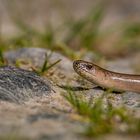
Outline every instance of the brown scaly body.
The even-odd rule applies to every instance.
[[[92,63],[86,61],[80,60],[76,60],[75,62],[74,60],[73,66],[74,70],[81,76],[89,81],[98,85],[105,88],[110,88],[117,91],[128,91],[139,92],[140,94],[140,75],[127,74],[114,72],[104,69]]]

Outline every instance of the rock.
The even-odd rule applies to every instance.
[[[131,65],[132,64],[128,58],[124,58],[126,59],[119,59],[112,61],[107,62],[107,63],[106,67],[110,70],[117,72],[126,73],[134,73],[134,70]]]
[[[9,102],[0,102],[0,135],[3,134],[6,136],[9,134],[12,134],[19,131],[21,135],[28,137],[31,139],[51,139],[55,140],[59,139],[64,140],[76,140],[80,138],[81,140],[85,140],[86,138],[79,135],[85,130],[87,124],[85,122],[81,122],[79,116],[75,110],[66,100],[62,95],[66,95],[68,90],[72,90],[76,96],[82,97],[88,101],[96,101],[96,99],[102,96],[104,92],[102,89],[97,88],[93,89],[94,85],[89,83],[83,78],[79,76],[74,72],[72,67],[72,63],[69,59],[58,53],[54,52],[49,58],[49,62],[52,63],[58,60],[58,59],[62,59],[62,61],[53,67],[52,72],[51,70],[44,74],[44,78],[48,81],[46,77],[46,74],[56,85],[49,86],[49,82],[45,83],[43,79],[36,74],[32,72],[23,70],[13,67],[7,67],[11,69],[10,71],[6,70],[5,73],[8,73],[9,77],[7,79],[5,83],[0,81],[0,85],[7,83],[8,88],[4,86],[2,88],[8,90],[5,90],[11,98],[8,98],[9,101],[19,102],[29,99],[33,97],[38,96],[48,95],[51,91],[52,88],[57,92],[46,98],[39,98],[31,100],[22,105],[13,104]],[[50,50],[38,48],[24,48],[4,53],[4,57],[7,59],[9,64],[13,64],[13,66],[18,59],[28,60],[32,62],[33,66],[42,67],[45,60],[45,53],[49,54],[52,52]],[[103,102],[105,106],[109,102],[115,107],[121,106],[125,104],[130,109],[134,109],[139,110],[139,102],[140,96],[136,93],[132,93],[124,92],[126,93],[118,94],[113,93],[106,96],[108,97],[104,99]],[[121,59],[117,61],[107,62],[106,68],[114,70],[121,72],[131,72],[129,61],[127,63]],[[95,57],[90,53],[83,59],[87,59],[89,61]],[[6,80],[6,75],[1,76],[4,72],[4,68],[0,68],[0,76],[3,77],[5,76],[2,81]],[[32,84],[37,82],[37,92],[34,92],[35,90]],[[134,115],[140,116],[136,111]],[[61,78],[60,72],[65,75],[63,76]],[[45,86],[45,92],[42,92],[42,88],[44,89]],[[9,88],[9,87],[13,86],[13,89]],[[4,93],[0,94],[0,95],[4,96]],[[129,71],[123,71],[123,69],[127,70]],[[122,139],[128,139],[123,137],[122,137]],[[9,94],[10,91],[13,94]],[[31,91],[33,93],[31,97]],[[27,94],[29,98],[25,96]],[[60,83],[60,86],[57,84]],[[118,69],[120,65],[120,69]],[[109,139],[113,139],[112,137]],[[74,79],[71,78],[74,77]]]
[[[57,68],[62,70],[65,71],[73,71],[72,64],[72,63],[69,59],[58,53],[50,51],[51,50],[40,48],[19,48],[21,49],[9,51],[4,53],[5,60],[6,58],[8,62],[8,63],[15,64],[18,59],[20,60],[20,59],[24,60],[31,61],[32,64],[37,67],[42,67],[44,63],[46,58],[46,53],[48,57],[49,55],[48,61],[51,63],[55,62],[60,59],[61,59],[61,62],[56,65]]]
[[[21,48],[16,50],[8,51],[4,53],[4,57],[10,65],[15,65],[18,60],[22,62],[22,61],[26,63],[22,65],[20,65],[20,69],[21,68],[29,70],[32,70],[32,66],[33,67],[37,69],[43,68],[42,67],[46,59],[46,53],[48,57],[47,59],[48,61],[48,65],[49,65],[55,62],[60,59],[61,61],[52,67],[51,72],[49,69],[49,73],[47,70],[47,73],[51,80],[52,81],[57,84],[59,84],[59,85],[68,83],[72,80],[69,79],[73,79],[73,72],[75,75],[74,69],[73,71],[72,61],[71,61],[66,57],[62,55],[59,53],[53,52],[47,49],[41,48],[32,48],[28,47],[30,48]],[[28,63],[29,61],[29,65]]]
[[[126,93],[122,94],[123,100],[126,106],[127,105],[128,107],[135,108],[140,108],[140,94],[138,93],[128,92],[124,92]]]
[[[4,67],[0,67],[0,99],[3,100],[4,100],[17,103],[21,103],[26,100],[27,100],[36,96],[39,96],[48,95],[52,90],[49,82],[46,78],[45,82],[40,76],[39,77],[36,73],[18,68],[9,66],[2,66]]]

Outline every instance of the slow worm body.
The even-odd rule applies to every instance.
[[[73,66],[74,70],[81,76],[89,81],[98,85],[105,88],[109,88],[116,91],[128,91],[139,92],[140,94],[140,75],[127,74],[114,72],[104,69],[92,63],[86,61],[80,60],[76,60],[75,62],[74,60]]]

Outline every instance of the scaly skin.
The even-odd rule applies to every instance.
[[[92,63],[86,61],[80,60],[75,60],[73,64],[73,67],[76,72],[81,76],[89,81],[98,85],[105,88],[109,88],[114,90],[117,91],[129,91],[136,92],[140,93],[140,75],[127,74],[114,72],[104,69]]]

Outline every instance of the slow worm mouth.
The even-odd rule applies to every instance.
[[[82,69],[80,60],[75,60],[73,63],[73,67],[76,72],[80,70],[81,69]]]

